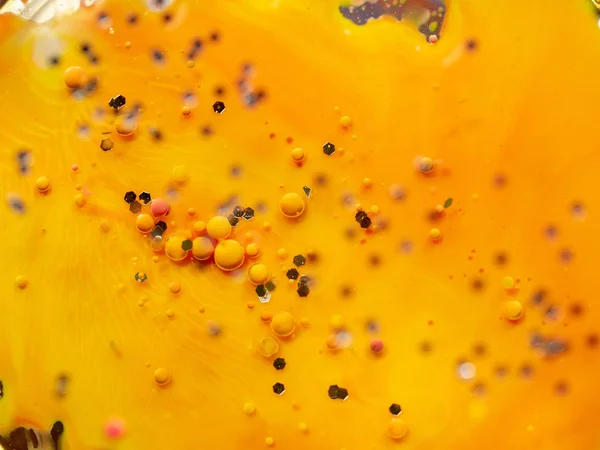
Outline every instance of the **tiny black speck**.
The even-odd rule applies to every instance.
[[[393,403],[389,408],[390,413],[393,415],[399,415],[402,411],[401,407],[399,404]]]
[[[286,362],[283,358],[279,357],[274,360],[273,365],[274,366],[276,370],[281,370],[286,367]]]
[[[298,267],[304,266],[306,262],[306,258],[302,255],[295,255],[293,259],[293,263]]]
[[[339,389],[340,388],[336,385],[331,385],[328,390],[328,394],[331,399],[336,399],[339,397],[337,397]]]
[[[151,196],[150,193],[146,192],[143,192],[139,194],[139,200],[143,202],[144,204],[148,204],[151,200]]]
[[[222,114],[225,109],[225,105],[223,102],[219,101],[218,101],[213,104],[213,110],[215,113]]]
[[[310,291],[310,290],[308,286],[309,285],[303,284],[298,287],[297,292],[300,297],[307,297]]]
[[[246,220],[250,220],[254,218],[254,216],[255,212],[253,208],[248,207],[244,210],[243,214],[243,218]]]
[[[328,142],[323,145],[323,151],[326,155],[330,156],[331,155],[335,152],[335,145],[329,142]]]
[[[291,280],[295,280],[298,279],[299,275],[299,273],[297,269],[293,268],[291,269],[289,269],[286,274],[287,278]]]
[[[260,297],[265,297],[267,294],[267,290],[264,285],[260,284],[262,285],[258,285],[255,290],[256,294]]]
[[[235,217],[233,214],[229,214],[227,218],[229,222],[232,227],[236,227],[237,226],[239,222],[239,218]]]
[[[188,251],[192,249],[193,244],[191,240],[187,239],[182,242],[182,248],[184,251]]]
[[[281,383],[275,383],[273,386],[273,390],[275,394],[281,395],[285,390],[285,386]]]
[[[127,191],[124,197],[125,202],[129,204],[130,204],[136,200],[137,196],[134,191]]]
[[[243,216],[245,207],[239,205],[234,207],[233,212],[234,217],[240,218]]]

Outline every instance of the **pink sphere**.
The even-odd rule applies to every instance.
[[[77,171],[79,167],[78,166],[77,164],[73,164],[72,166],[72,170],[75,171]]]
[[[106,422],[105,427],[105,433],[107,437],[112,439],[116,439],[120,437],[124,434],[125,430],[125,424],[123,420],[119,418],[111,418]]]
[[[159,217],[168,214],[170,210],[170,206],[166,200],[159,198],[152,200],[150,206],[151,214],[155,217]]]
[[[379,339],[373,339],[370,343],[370,348],[372,352],[376,353],[380,353],[383,351],[384,347],[383,341]]]

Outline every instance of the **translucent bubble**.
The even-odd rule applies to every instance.
[[[146,4],[148,8],[150,11],[159,12],[164,10],[169,6],[172,4],[172,0],[146,0]]]
[[[458,365],[458,375],[461,379],[465,380],[469,380],[474,378],[476,374],[476,366],[472,363],[468,362],[464,362]]]

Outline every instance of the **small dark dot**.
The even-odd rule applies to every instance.
[[[593,334],[589,334],[586,339],[586,343],[589,348],[593,348],[597,347],[600,340],[598,336],[599,335]]]
[[[150,193],[146,192],[143,192],[139,194],[139,200],[143,202],[144,204],[148,204],[151,200],[151,196]]]
[[[301,297],[307,297],[310,291],[310,290],[307,284],[300,284],[297,290],[298,295]]]
[[[466,43],[466,49],[470,51],[473,51],[477,49],[477,42],[473,39],[468,39]]]
[[[249,207],[248,207],[244,209],[242,216],[246,221],[251,220],[254,218],[255,212],[253,208]]]
[[[499,378],[503,378],[507,375],[508,371],[508,369],[504,366],[498,366],[495,371],[496,376]]]
[[[224,87],[220,86],[217,86],[214,91],[214,94],[219,97],[223,96],[225,92],[225,91]]]
[[[297,267],[301,267],[304,266],[306,262],[306,258],[302,255],[297,255],[293,257],[293,262]]]
[[[568,384],[564,381],[559,381],[555,386],[555,390],[556,394],[561,396],[564,395],[568,394]]]
[[[126,20],[128,24],[133,25],[137,24],[138,22],[138,17],[136,14],[132,13],[128,15]]]
[[[571,262],[573,258],[573,251],[569,249],[564,249],[560,251],[559,256],[560,260],[564,263],[567,264]]]
[[[258,285],[255,290],[256,294],[261,298],[267,296],[268,292],[268,291],[264,285]]]
[[[154,61],[158,63],[162,63],[163,62],[165,58],[164,53],[163,51],[158,49],[154,49],[151,54]]]
[[[473,385],[472,391],[473,395],[478,396],[484,396],[487,390],[484,384],[480,382],[477,383]]]
[[[537,306],[543,304],[547,296],[547,292],[544,290],[537,290],[532,296],[532,303]]]
[[[560,310],[558,306],[554,305],[550,305],[546,310],[544,315],[546,320],[554,321],[558,320],[560,314]]]
[[[351,287],[347,285],[343,285],[340,289],[340,295],[345,298],[347,298],[351,296],[353,292],[353,290]]]
[[[583,308],[581,304],[579,303],[575,303],[570,306],[570,314],[577,317],[578,316],[582,315],[583,311]]]
[[[276,370],[281,370],[285,368],[286,366],[286,362],[283,358],[279,357],[274,360],[273,365],[274,366]]]
[[[60,57],[56,55],[55,56],[51,56],[49,59],[49,64],[52,66],[56,66],[60,64]]]
[[[323,151],[326,155],[330,156],[331,155],[335,152],[335,145],[329,142],[328,142],[323,145]]]
[[[0,381],[0,398],[3,398],[4,394],[4,388],[3,383],[4,382]]]
[[[235,217],[233,214],[229,214],[227,218],[229,222],[232,227],[236,227],[237,226],[239,222],[239,218]]]
[[[212,32],[210,36],[210,40],[214,42],[218,42],[220,40],[220,36],[218,32]]]
[[[484,286],[484,283],[482,279],[478,278],[477,278],[472,281],[472,289],[476,291],[480,291],[483,290]]]
[[[378,255],[374,254],[369,257],[369,263],[374,267],[378,267],[381,263],[381,257]]]
[[[280,395],[284,393],[285,391],[285,386],[281,383],[275,383],[273,386],[273,392],[276,394]]]
[[[193,245],[193,243],[191,240],[187,239],[183,241],[181,247],[184,251],[188,251],[192,249]]]
[[[293,268],[291,269],[289,269],[286,274],[287,278],[291,280],[295,280],[298,279],[299,275],[299,273],[297,269]]]
[[[557,227],[553,225],[550,225],[546,227],[545,231],[544,231],[547,238],[551,240],[555,239],[558,235],[558,231]]]
[[[213,135],[214,133],[213,128],[207,125],[203,127],[202,126],[201,133],[202,135],[207,137]]]
[[[392,415],[399,415],[402,411],[401,406],[398,404],[394,403],[390,405],[389,410]]]
[[[276,288],[276,286],[272,280],[270,280],[266,282],[265,286],[267,290],[271,292],[275,290]]]
[[[314,175],[314,184],[318,186],[324,186],[327,184],[328,180],[327,175],[322,173],[321,173]]]
[[[126,203],[130,204],[134,201],[135,201],[137,197],[136,193],[132,191],[128,191],[124,196],[124,199]]]
[[[476,356],[481,357],[485,356],[486,354],[486,348],[484,344],[480,343],[479,343],[474,346],[474,352]]]
[[[62,422],[58,421],[53,424],[53,425],[50,432],[51,437],[55,444],[55,448],[60,448],[58,444],[59,439],[64,432],[64,426]]]
[[[427,354],[431,352],[433,347],[432,348],[432,344],[428,341],[424,341],[420,344],[420,348],[421,352]]]
[[[502,174],[496,174],[494,178],[494,186],[499,189],[505,187],[507,180],[506,176]]]
[[[167,225],[164,221],[160,221],[156,223],[157,228],[158,226],[164,233],[167,229]]]
[[[162,18],[165,23],[169,23],[173,18],[172,14],[170,13],[165,13]]]
[[[240,218],[243,216],[245,207],[237,205],[239,206],[235,206],[233,210],[233,216],[239,218]]]
[[[520,370],[520,375],[524,378],[529,378],[533,376],[534,372],[534,370],[532,366],[528,365],[524,365]]]
[[[495,256],[494,260],[497,266],[504,266],[507,262],[508,258],[505,252],[498,252]]]
[[[80,45],[80,49],[82,52],[87,54],[91,49],[91,47],[89,43],[85,42],[81,44]]]
[[[225,104],[221,101],[218,101],[213,104],[213,111],[216,113],[221,114],[224,112],[225,108]]]

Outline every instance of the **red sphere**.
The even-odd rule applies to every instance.
[[[382,352],[384,348],[384,344],[382,340],[378,339],[373,339],[370,344],[370,349],[375,353],[380,353]]]

